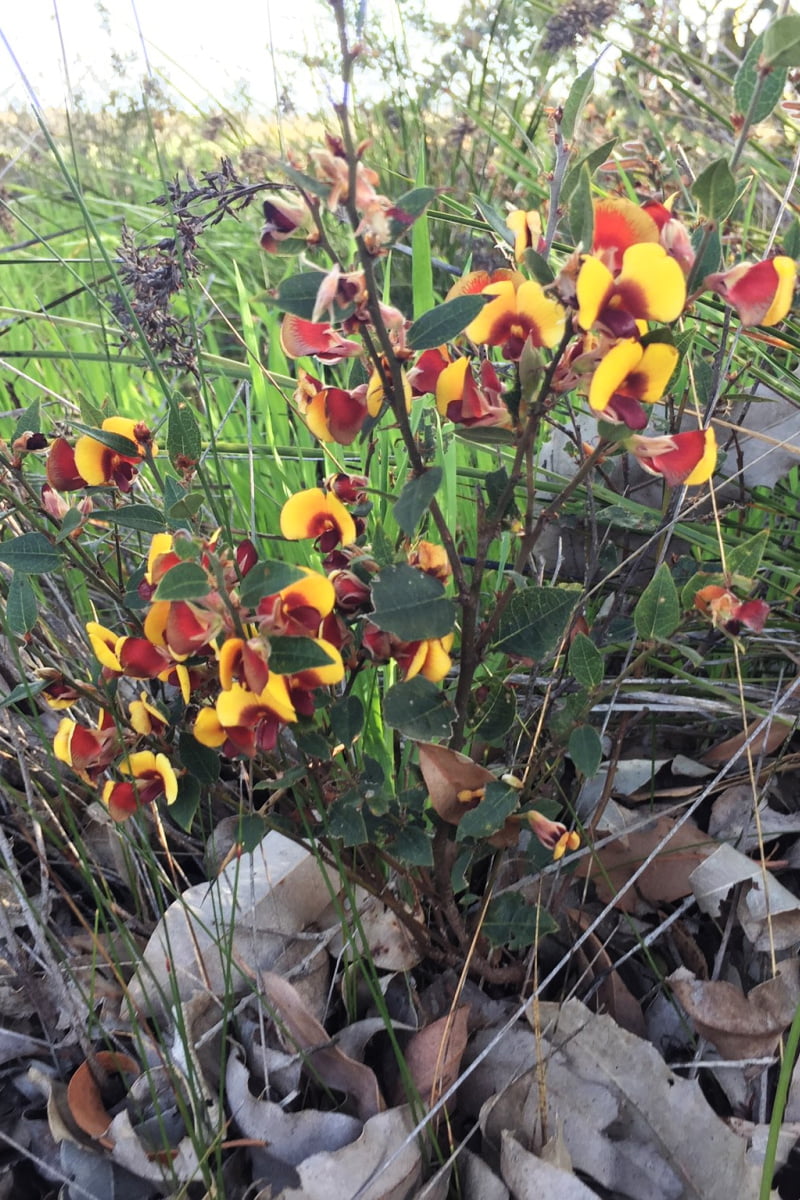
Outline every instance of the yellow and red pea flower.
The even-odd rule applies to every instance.
[[[129,754],[118,766],[119,773],[133,777],[133,782],[106,781],[101,797],[114,821],[125,821],[145,804],[151,804],[163,795],[169,805],[176,800],[178,792],[178,780],[169,759],[165,754],[144,750]]]
[[[202,744],[215,748],[221,747],[225,755],[243,754],[251,757],[259,750],[269,752],[275,747],[280,726],[297,720],[297,713],[289,693],[289,688],[285,677],[271,672],[264,688],[256,694],[235,681],[230,689],[221,691],[213,708],[201,709],[195,721],[193,732],[195,738]]]
[[[576,850],[580,845],[580,835],[575,831],[569,831],[565,825],[561,822],[551,820],[536,810],[531,810],[525,814],[533,832],[542,845],[553,853],[554,862],[563,857],[567,850]]]
[[[657,243],[659,239],[659,225],[654,213],[646,206],[641,206],[628,199],[620,197],[609,197],[593,202],[594,224],[591,254],[602,261],[613,275],[621,269],[624,252],[631,246],[644,243]]]
[[[415,364],[408,372],[408,381],[412,391],[412,395],[416,397],[435,393],[438,379],[442,372],[453,360],[446,346],[438,346],[422,351]]]
[[[332,611],[336,602],[336,593],[333,583],[328,577],[308,568],[303,568],[304,576],[273,595],[263,597],[258,606],[257,613],[262,629],[291,636],[317,636],[323,619]]]
[[[511,414],[501,398],[502,385],[491,362],[484,359],[480,366],[481,386],[477,384],[472,372],[470,360],[466,357],[461,357],[448,365],[440,372],[436,385],[436,405],[440,415],[453,422],[468,427],[480,427],[491,426],[510,427],[512,423]]]
[[[638,332],[636,321],[647,320],[668,323],[676,319],[683,310],[686,300],[685,278],[679,265],[657,242],[631,245],[624,253],[620,272],[616,277],[600,259],[589,256],[583,260],[576,280],[577,322],[584,331],[601,324],[613,337],[635,337]]]
[[[366,393],[366,404],[369,415],[374,418],[379,416],[385,402],[386,392],[382,373],[376,369],[371,374]],[[401,370],[401,374],[406,411],[410,413],[413,396],[412,389],[405,371]],[[389,378],[389,366],[384,362],[383,366],[385,375]]]
[[[452,569],[445,548],[438,544],[432,543],[423,539],[418,542],[408,555],[408,563],[446,584],[452,573]]]
[[[490,298],[481,312],[465,329],[465,336],[475,343],[501,347],[502,356],[509,361],[518,361],[527,342],[538,348],[553,348],[561,341],[566,325],[566,311],[558,301],[549,297],[539,283],[514,272],[510,279],[503,279],[489,284],[482,289],[482,293]]]
[[[643,210],[651,216],[658,227],[660,243],[671,257],[677,261],[686,277],[690,275],[696,256],[689,231],[682,221],[674,216],[670,208],[674,195],[664,204],[655,200],[642,205]]]
[[[151,698],[145,691],[141,691],[138,700],[130,700],[129,705],[129,718],[131,727],[134,731],[142,736],[148,736],[152,734],[159,736],[168,728],[169,722],[159,708],[153,703]]]
[[[229,690],[238,682],[251,693],[260,694],[267,685],[270,673],[268,664],[269,648],[263,638],[257,636],[248,638],[232,637],[225,640],[218,650],[218,664],[220,685],[223,690]]]
[[[624,423],[633,430],[645,429],[647,415],[641,404],[655,404],[662,396],[678,362],[679,354],[675,346],[666,343],[651,342],[644,346],[636,339],[623,339],[611,347],[604,355],[593,374],[588,393],[589,404],[593,411],[607,420]]]
[[[717,446],[713,427],[702,430],[696,430],[657,437],[634,435],[625,442],[626,448],[632,452],[643,468],[651,474],[663,477],[668,486],[686,485],[693,486],[707,482],[713,474],[717,459]]]
[[[342,503],[331,493],[315,488],[296,493],[285,502],[280,515],[280,527],[282,535],[288,540],[316,539],[324,554],[339,544],[348,545],[356,540],[357,532],[354,520]]]
[[[307,372],[299,371],[298,376],[298,387],[295,392],[295,399],[311,433],[322,442],[334,442],[341,445],[350,445],[360,432],[368,414],[365,384],[351,390],[326,386]]]
[[[347,358],[360,355],[363,349],[360,343],[345,338],[327,322],[311,322],[288,312],[284,317],[281,325],[280,344],[287,357],[294,359],[307,356],[315,356],[322,362],[331,364],[340,362]]]
[[[132,443],[136,452],[130,455],[118,453],[89,435],[83,435],[77,441],[74,452],[75,469],[88,486],[114,484],[123,492],[129,491],[136,476],[138,467],[148,451],[155,456],[157,449],[149,429],[143,423],[122,417],[112,417],[104,419],[100,428],[104,431],[123,437]]]
[[[395,643],[392,648],[392,653],[406,681],[420,675],[434,683],[439,683],[446,677],[452,665],[452,660],[449,652],[453,644],[455,634],[451,633],[441,638],[431,638],[409,643]]]
[[[76,465],[74,448],[62,437],[58,437],[53,440],[50,446],[46,460],[45,471],[48,484],[57,492],[78,490],[87,486],[86,481],[79,472]]]
[[[97,726],[93,730],[65,716],[60,722],[52,744],[56,759],[72,767],[76,774],[89,781],[114,760],[120,749],[119,733],[109,713],[102,711]]]
[[[155,601],[151,605],[144,622],[145,637],[155,646],[165,649],[172,659],[179,662],[191,656],[209,652],[211,644],[223,628],[222,604],[217,593],[208,593],[208,605],[189,601]]]
[[[735,309],[744,326],[774,326],[784,319],[791,309],[797,273],[797,266],[795,260],[786,256],[778,256],[754,264],[742,263],[726,271],[707,276],[704,282],[706,288],[716,292]]]
[[[261,248],[270,253],[279,253],[283,241],[294,236],[302,236],[304,228],[309,225],[309,212],[304,206],[293,205],[282,197],[276,196],[263,202],[264,225],[262,229],[260,240]]]
[[[715,626],[734,636],[738,634],[743,626],[756,632],[762,631],[770,611],[769,605],[764,601],[757,599],[741,601],[728,589],[717,585],[708,585],[694,594],[694,607],[709,618]]]

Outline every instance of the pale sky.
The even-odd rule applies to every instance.
[[[123,86],[113,67],[114,55],[124,62],[129,85],[146,74],[145,53],[156,73],[163,72],[170,84],[190,101],[208,107],[209,101],[230,102],[242,82],[261,111],[274,107],[276,95],[275,75],[289,86],[295,101],[308,92],[310,110],[326,95],[327,81],[319,75],[299,79],[280,54],[280,47],[312,52],[319,44],[336,45],[336,32],[329,6],[319,0],[15,0],[4,0],[0,22],[0,66],[0,108],[25,104],[28,93],[8,46],[43,107],[64,107],[70,89],[92,107],[100,105],[111,89]],[[399,27],[398,0],[370,0],[367,18]],[[460,10],[460,0],[437,0],[437,17]]]

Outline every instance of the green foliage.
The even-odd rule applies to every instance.
[[[638,636],[643,640],[665,640],[674,633],[680,622],[680,603],[676,586],[667,565],[662,564],[640,596],[634,611],[634,622]]]
[[[373,611],[372,620],[381,628],[395,634],[404,641],[412,642],[424,639],[443,637],[452,630],[455,613],[453,602],[446,596],[444,587],[438,580],[403,564],[384,568],[372,586]]]

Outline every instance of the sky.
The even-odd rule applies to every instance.
[[[29,102],[25,78],[43,108],[63,108],[71,91],[90,107],[100,107],[111,90],[127,87],[147,74],[147,61],[158,76],[161,72],[188,104],[230,103],[243,85],[262,112],[274,107],[281,84],[289,84],[294,97],[298,91],[297,71],[280,52],[280,46],[312,53],[322,42],[335,44],[336,34],[332,15],[320,0],[178,0],[4,0],[0,22],[0,108],[19,107]],[[403,0],[369,0],[368,19],[399,25],[398,6]],[[327,82],[320,77],[303,81],[316,101],[326,95]],[[437,16],[460,10],[461,0],[437,0]],[[124,64],[127,84],[114,69],[115,59]]]

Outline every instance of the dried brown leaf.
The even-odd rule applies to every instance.
[[[622,835],[579,862],[576,875],[594,881],[599,897],[605,904],[613,899],[616,906],[624,911],[633,912],[640,908],[648,909],[691,895],[692,887],[689,878],[695,868],[717,848],[718,843],[709,838],[690,820],[677,827],[674,818],[662,817],[642,830]],[[657,850],[657,855],[636,880],[632,888],[626,889],[627,882],[644,860]]]
[[[108,1111],[96,1075],[102,1073],[108,1074],[110,1083],[114,1077],[122,1077],[126,1091],[133,1079],[140,1074],[139,1064],[129,1055],[103,1050],[95,1052],[93,1063],[86,1059],[76,1070],[67,1086],[67,1099],[71,1113],[78,1127],[108,1148],[113,1147],[113,1141],[105,1136],[112,1122],[112,1116]]]
[[[369,1067],[348,1057],[337,1047],[330,1044],[330,1038],[324,1027],[305,1006],[297,990],[280,976],[272,972],[262,972],[261,977],[264,993],[269,1005],[276,1010],[276,1022],[302,1055],[306,1069],[326,1086],[350,1096],[355,1100],[360,1118],[365,1121],[385,1108],[375,1074]]]
[[[416,1089],[426,1105],[431,1105],[456,1079],[467,1042],[469,1007],[461,1004],[453,1013],[439,1019],[413,1035],[404,1048],[405,1061]]]
[[[587,940],[591,955],[579,950],[588,978],[601,977],[596,993],[598,1004],[613,1017],[621,1027],[640,1037],[646,1036],[646,1025],[641,1006],[614,968],[612,959],[597,935],[591,932]],[[590,915],[571,909],[567,915],[582,930],[586,930],[592,921]]]
[[[729,982],[696,980],[686,968],[680,968],[666,979],[698,1033],[711,1041],[723,1058],[743,1060],[769,1056],[775,1051],[780,1037],[792,1022],[797,1002],[797,964],[787,963],[781,967],[795,967],[795,977],[779,975],[755,987],[745,996],[741,988]]]
[[[703,755],[701,761],[709,765],[725,763],[739,755],[748,739],[761,724],[762,718],[755,718],[744,731],[713,746]],[[773,754],[793,731],[794,725],[775,720],[767,726],[763,733],[751,744],[753,757]]]

